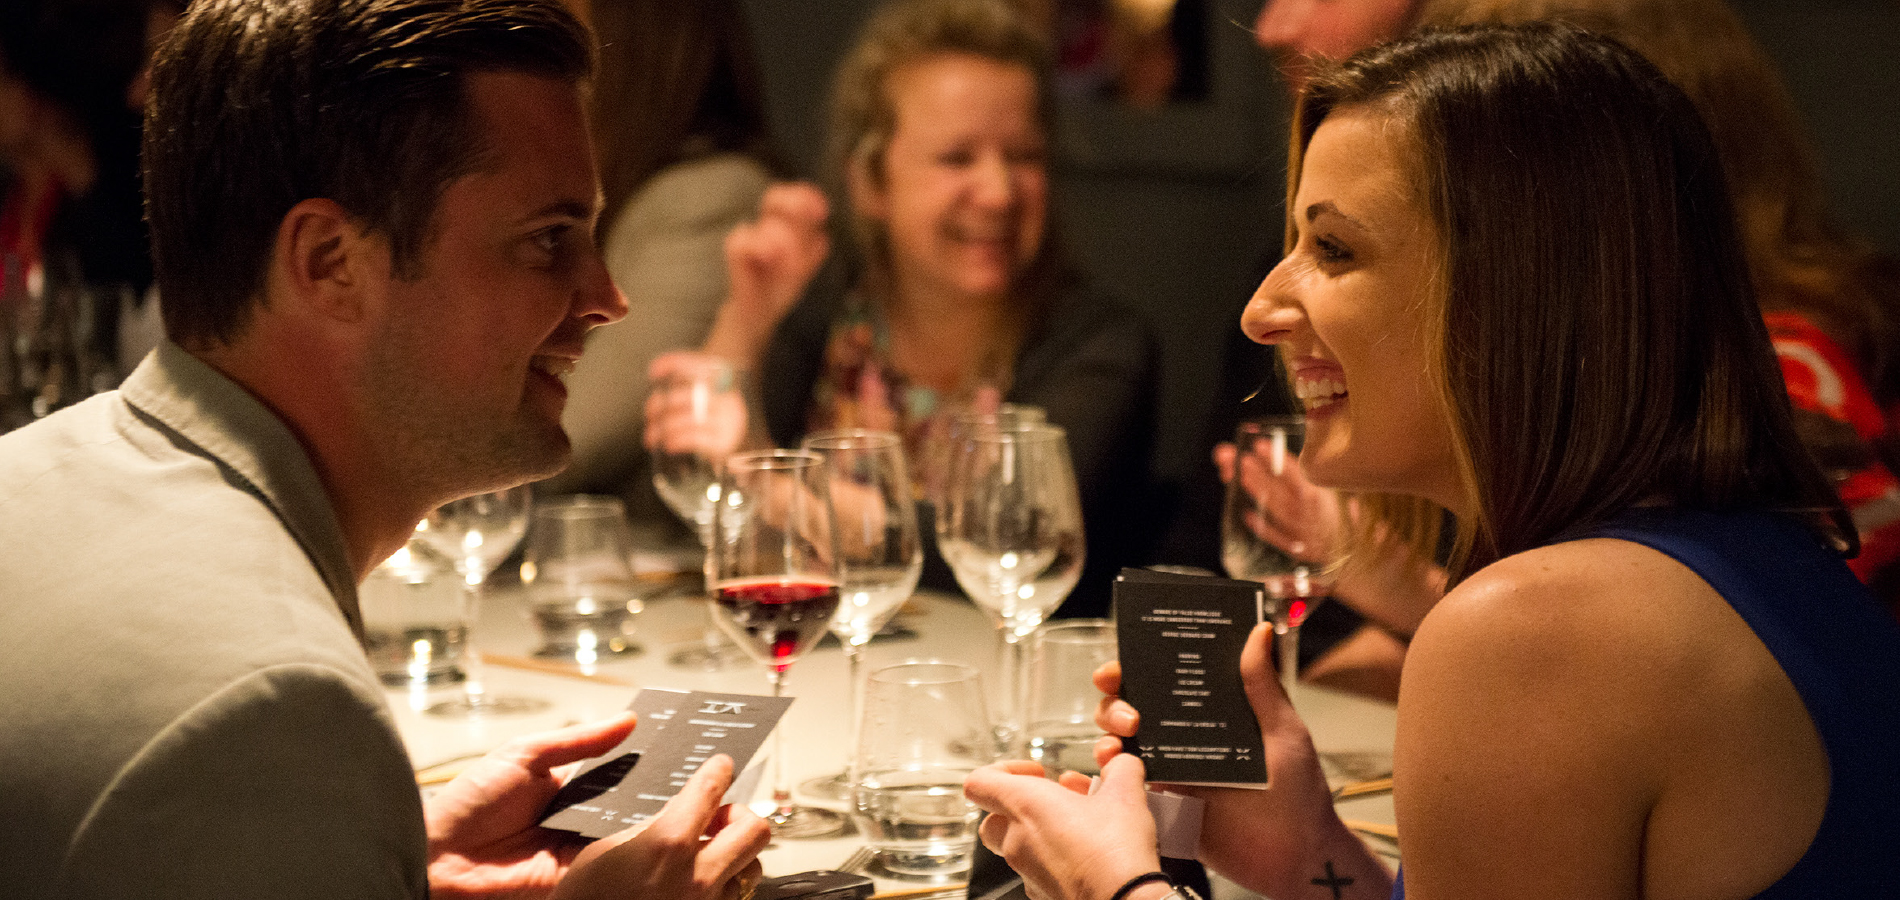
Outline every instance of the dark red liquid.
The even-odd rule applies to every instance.
[[[715,590],[714,599],[724,617],[738,626],[754,655],[781,669],[789,665],[824,634],[839,603],[840,595],[837,585],[817,582],[786,582],[774,580],[730,583]]]

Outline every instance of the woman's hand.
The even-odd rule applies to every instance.
[[[728,297],[722,305],[704,350],[728,359],[748,371],[756,369],[775,327],[801,296],[829,253],[830,245],[827,229],[828,205],[823,193],[810,183],[790,182],[772,185],[762,196],[758,218],[735,227],[727,236],[724,247],[728,273]]]
[[[1258,457],[1240,458],[1235,445],[1222,442],[1212,452],[1223,483],[1232,483],[1236,477],[1264,514],[1249,514],[1247,524],[1263,540],[1317,566],[1346,557],[1333,574],[1332,596],[1396,635],[1409,636],[1445,591],[1446,571],[1423,557],[1383,526],[1353,542],[1351,535],[1365,516],[1356,500],[1316,486],[1306,479],[1297,457],[1286,458],[1282,472],[1273,475]],[[1288,524],[1311,523],[1298,531],[1289,530]]]
[[[1272,627],[1264,623],[1253,630],[1242,653],[1239,667],[1248,698],[1259,724],[1269,777],[1267,789],[1168,787],[1172,791],[1205,800],[1198,858],[1239,884],[1272,897],[1301,897],[1327,869],[1349,874],[1374,891],[1366,896],[1390,894],[1390,877],[1338,819],[1308,731],[1283,692],[1273,666]],[[1094,674],[1095,685],[1107,695],[1098,710],[1097,724],[1110,734],[1095,746],[1096,760],[1105,766],[1122,757],[1120,738],[1134,735],[1139,723],[1138,711],[1118,697],[1122,674],[1118,663],[1107,663]]]
[[[653,387],[646,401],[644,443],[651,450],[674,454],[696,454],[718,463],[740,448],[746,439],[749,418],[743,393],[738,389],[736,372],[724,359],[710,354],[690,351],[674,351],[657,356],[649,366],[649,380]]]
[[[1060,784],[1046,780],[1038,764],[1021,760],[1001,762],[975,771],[965,782],[965,797],[989,812],[980,828],[981,840],[1023,877],[1030,896],[1043,900],[1097,900],[1108,896],[1132,877],[1159,869],[1154,821],[1146,806],[1142,763],[1134,757],[1123,755],[1103,767],[1099,788],[1092,794],[1087,793],[1088,779],[1071,771]]]

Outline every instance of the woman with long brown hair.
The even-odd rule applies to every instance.
[[[1401,892],[1418,897],[1732,898],[1878,895],[1891,880],[1887,849],[1900,841],[1900,787],[1884,774],[1900,747],[1900,630],[1842,564],[1855,532],[1830,485],[1800,443],[1754,294],[1714,147],[1688,99],[1633,51],[1568,25],[1541,24],[1421,34],[1316,75],[1299,108],[1287,256],[1263,282],[1241,321],[1251,339],[1278,346],[1308,412],[1302,466],[1321,485],[1405,499],[1375,506],[1383,517],[1426,503],[1455,513],[1459,531],[1449,591],[1416,633],[1400,694],[1394,797],[1407,865]],[[1270,780],[1262,790],[1177,788],[1207,800],[1199,857],[1244,886],[1279,899],[1386,897],[1395,881],[1337,819],[1310,738],[1271,674],[1265,625],[1250,638],[1240,668],[1258,721]],[[1044,898],[1158,900],[1153,822],[1141,797],[1142,763],[1105,739],[1101,788],[1087,795],[1084,778],[1050,784],[1032,763],[1004,763],[971,776],[965,793],[991,812],[981,834]],[[1114,735],[1133,735],[1139,713],[1113,700],[1097,720]],[[1114,694],[1121,673],[1105,668],[1097,685]]]

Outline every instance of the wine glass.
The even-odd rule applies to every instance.
[[[630,560],[632,540],[622,501],[613,496],[571,495],[546,500],[535,508],[522,571],[536,622],[544,641],[535,654],[591,666],[604,658],[632,656],[642,649],[631,640],[633,618],[643,608]]]
[[[847,659],[853,728],[857,724],[863,701],[862,663],[865,645],[892,617],[913,592],[921,575],[923,556],[910,478],[901,441],[894,433],[856,429],[817,432],[804,438],[802,448],[825,458],[839,549],[841,597],[829,627],[840,641]],[[847,798],[850,782],[846,772],[806,780],[799,788],[806,796],[841,801]]]
[[[673,410],[668,419],[675,431],[661,435],[650,451],[654,488],[665,504],[690,527],[704,547],[719,489],[719,458],[740,442],[744,416],[743,401],[735,389],[737,375],[726,363],[707,357],[700,366],[687,369],[653,384],[648,407]],[[714,629],[705,628],[698,645],[676,651],[667,658],[672,665],[711,672],[732,669],[745,663],[743,652]]]
[[[1290,695],[1297,680],[1299,629],[1310,610],[1330,593],[1337,562],[1333,537],[1339,526],[1339,504],[1336,493],[1309,483],[1300,471],[1298,457],[1304,439],[1304,421],[1298,416],[1276,416],[1244,421],[1237,427],[1233,478],[1229,481],[1222,516],[1222,562],[1230,578],[1263,582],[1274,604],[1273,615],[1282,681]]]
[[[839,555],[823,457],[804,451],[775,450],[737,454],[727,459],[708,534],[707,583],[713,587],[713,621],[766,668],[774,697],[782,696],[787,669],[824,634],[840,600]],[[765,816],[776,838],[806,838],[833,835],[843,830],[843,817],[830,811],[795,804],[784,776],[783,727],[773,731],[772,810]]]
[[[550,706],[545,699],[488,695],[483,684],[480,654],[473,649],[487,575],[514,550],[526,532],[531,501],[531,489],[524,485],[453,501],[429,513],[416,527],[415,537],[436,552],[449,559],[463,582],[468,651],[464,657],[463,696],[430,706],[425,712],[439,716],[456,717],[537,712]]]
[[[1048,424],[1018,423],[1012,427],[976,428],[954,449],[944,507],[937,518],[939,549],[962,587],[998,627],[1001,683],[997,732],[1000,746],[1012,749],[1022,730],[1022,677],[1025,640],[1066,597],[1080,578],[1085,549],[1080,503],[1064,430]]]

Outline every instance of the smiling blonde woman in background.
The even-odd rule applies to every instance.
[[[751,422],[755,441],[792,445],[808,430],[863,427],[901,432],[913,457],[955,410],[1007,401],[1040,407],[1067,432],[1085,512],[1088,568],[1062,614],[1098,615],[1106,610],[1113,571],[1144,556],[1149,518],[1140,514],[1148,493],[1158,350],[1149,328],[1134,312],[1088,289],[1065,261],[1053,231],[1048,163],[1054,111],[1046,40],[1005,0],[900,0],[879,10],[863,30],[835,76],[828,167],[837,187],[847,238],[843,281],[814,277],[830,250],[827,199],[810,184],[777,185],[767,192],[758,217],[727,240],[731,290],[703,350],[727,361],[755,382],[764,422]],[[656,361],[655,378],[706,362],[680,353]],[[664,420],[647,434],[653,444],[666,429]]]

